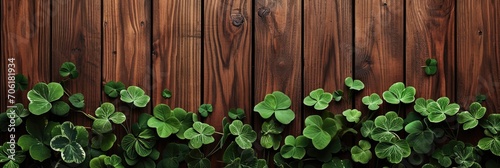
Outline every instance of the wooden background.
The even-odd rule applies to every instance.
[[[262,100],[266,94],[276,90],[283,91],[291,97],[296,118],[283,134],[297,135],[301,133],[305,116],[318,113],[300,103],[311,90],[321,87],[331,92],[338,89],[347,90],[343,80],[349,76],[362,80],[367,87],[352,98],[346,97],[339,103],[332,103],[329,110],[337,114],[348,108],[367,109],[360,101],[362,97],[375,92],[381,95],[392,83],[400,81],[417,88],[417,97],[436,98],[445,95],[466,108],[478,94],[488,95],[484,104],[492,114],[500,110],[500,1],[492,0],[71,0],[1,0],[1,7],[1,112],[6,110],[6,73],[7,58],[15,58],[17,72],[28,76],[30,87],[38,82],[61,81],[58,70],[62,62],[71,61],[77,64],[81,77],[68,83],[67,87],[73,93],[82,92],[85,96],[86,112],[92,114],[102,101],[115,101],[103,94],[103,83],[113,80],[142,87],[152,99],[150,105],[143,109],[128,111],[128,106],[119,103],[118,110],[126,112],[129,120],[136,121],[139,112],[151,112],[155,104],[163,103],[195,112],[201,103],[214,104],[214,112],[206,121],[220,130],[222,119],[230,108],[242,107],[247,114],[246,122],[258,129],[263,121],[252,110],[254,105]],[[422,68],[427,58],[438,59],[438,74],[432,77],[426,76]],[[69,118],[77,124],[91,126],[91,121],[80,114],[72,113]],[[174,93],[171,99],[163,99],[160,93],[166,87]],[[17,101],[28,105],[25,92],[17,92]],[[398,107],[383,105],[382,113]],[[117,126],[119,135],[125,132]]]

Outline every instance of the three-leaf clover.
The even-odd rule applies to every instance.
[[[231,133],[231,134],[236,136],[235,140],[239,147],[243,149],[248,149],[252,147],[252,143],[256,140],[257,136],[256,132],[253,130],[251,126],[247,124],[243,124],[240,120],[235,120],[229,125],[229,129]]]
[[[323,149],[328,146],[328,145],[332,139],[337,133],[339,128],[337,128],[335,120],[331,118],[327,118],[323,119],[318,115],[311,115],[306,118],[305,123],[306,126],[303,131],[303,135],[308,138],[312,140],[312,143],[315,148],[320,150]]]
[[[329,105],[333,98],[333,95],[330,93],[326,92],[321,88],[315,90],[310,92],[310,93],[303,101],[304,104],[308,106],[315,106],[313,107],[317,110],[322,110],[326,109]]]
[[[124,102],[129,103],[133,103],[134,106],[139,107],[145,107],[150,100],[150,98],[147,94],[146,96],[144,90],[139,87],[135,86],[130,86],[126,89],[128,90],[121,90],[120,93],[120,99]]]
[[[125,152],[126,159],[127,158],[132,159],[136,159],[138,156],[145,157],[149,156],[153,151],[153,149],[152,149],[156,143],[155,138],[154,131],[150,129],[145,129],[135,135],[133,134],[128,134],[123,137],[121,142],[121,146]]]
[[[434,140],[435,135],[433,131],[423,126],[425,125],[419,120],[415,120],[406,125],[404,129],[408,133],[409,133],[406,139],[411,147],[415,150],[416,153],[423,154],[427,153],[431,150],[432,144]]]
[[[118,156],[114,154],[111,156],[101,155],[92,159],[91,160],[89,164],[91,168],[105,168],[109,167],[118,168],[124,168],[123,164],[122,163],[122,159]]]
[[[372,152],[370,151],[371,147],[371,145],[368,141],[364,140],[360,140],[358,143],[358,145],[353,146],[351,149],[351,156],[354,162],[358,162],[364,164],[368,163],[368,162],[372,157]]]
[[[197,115],[191,112],[186,112],[184,109],[180,108],[175,108],[173,111],[175,118],[177,118],[178,119],[180,123],[180,127],[178,133],[177,131],[176,136],[180,139],[185,139],[185,138],[184,134],[186,130],[192,127],[193,123],[197,121]]]
[[[305,147],[307,147],[309,143],[309,139],[301,135],[296,138],[295,139],[292,135],[288,135],[285,139],[285,145],[281,147],[280,154],[281,154],[283,158],[288,158],[301,159],[305,156],[306,152]]]
[[[428,109],[427,111],[428,105],[432,102],[434,102],[434,100],[430,99],[426,100],[423,98],[419,98],[415,100],[414,110],[419,113],[423,116],[428,116],[429,114]]]
[[[360,111],[356,109],[348,109],[342,112],[342,114],[346,117],[347,121],[351,122],[358,123],[360,119],[361,114],[362,115],[361,111]]]
[[[440,98],[434,102],[430,102],[427,106],[427,110],[429,113],[428,117],[429,121],[434,123],[438,123],[445,120],[447,115],[451,116],[456,114],[459,110],[460,106],[458,104],[454,103],[450,104],[450,99],[446,97],[442,97]]]
[[[485,129],[485,133],[497,135],[499,131],[500,133],[500,114],[493,113],[495,114],[490,114],[487,119],[482,121],[480,124]]]
[[[84,127],[82,132],[81,129],[77,129],[71,122],[67,121],[60,125],[61,135],[57,135],[52,138],[50,142],[50,146],[54,151],[61,152],[61,159],[67,163],[74,163],[81,164],[85,159],[86,154],[83,148],[85,145],[79,142],[80,137],[86,141],[88,140],[88,133]]]
[[[402,118],[397,115],[397,113],[390,111],[383,115],[376,117],[374,123],[375,127],[376,127],[371,134],[371,138],[376,141],[382,142],[386,142],[396,137],[396,135],[394,132],[402,130],[404,121]]]
[[[426,65],[427,66],[423,66],[424,70],[427,75],[432,75],[436,74],[437,70],[437,60],[435,59],[430,58],[428,59],[427,59],[425,63]]]
[[[112,130],[112,126],[111,122],[116,123],[114,124],[119,124],[123,123],[126,119],[126,116],[121,112],[115,112],[115,106],[112,104],[107,102],[102,104],[101,105],[101,106],[97,108],[95,112],[96,118],[93,123],[92,127],[96,132],[101,133],[107,133],[111,131]]]
[[[469,107],[469,111],[460,112],[457,117],[457,119],[458,123],[463,124],[463,129],[466,130],[474,128],[478,125],[479,121],[478,120],[482,118],[485,114],[486,112],[486,108],[481,106],[481,104],[477,102],[473,102]]]
[[[347,77],[345,80],[345,85],[349,87],[349,89],[354,90],[360,91],[360,90],[364,89],[365,86],[363,82],[359,80],[353,80],[352,77]]]
[[[291,101],[289,97],[283,93],[278,91],[276,91],[271,94],[266,95],[264,101],[263,101],[259,103],[254,107],[254,111],[258,112],[262,118],[266,119],[270,118],[273,114],[278,121],[283,124],[288,124],[295,119],[295,113],[290,109],[291,103]]]
[[[369,110],[375,110],[379,109],[379,105],[383,103],[382,99],[380,97],[377,93],[373,93],[369,96],[366,96],[362,98],[362,100],[363,104],[367,105]]]
[[[81,93],[78,93],[71,95],[68,99],[73,106],[79,109],[83,108],[85,106],[84,99],[84,95]]]
[[[201,147],[204,144],[209,144],[214,142],[215,140],[212,135],[215,133],[215,128],[212,126],[208,125],[208,124],[197,121],[192,126],[192,128],[187,129],[184,133],[185,138],[190,140],[189,142],[189,146],[196,149]]]
[[[202,117],[207,117],[211,112],[212,114],[213,108],[211,104],[202,104],[198,109],[199,112]]]
[[[158,104],[154,109],[153,111],[154,117],[151,117],[147,122],[148,127],[156,128],[158,136],[162,138],[166,138],[170,136],[170,135],[178,132],[181,126],[181,124],[174,114],[171,110],[169,106],[165,104]]]
[[[34,159],[41,162],[51,157],[51,151],[49,146],[51,138],[52,138],[51,133],[52,129],[59,124],[55,122],[49,121],[44,117],[36,116],[32,116],[26,120],[26,131],[29,133],[21,136],[18,140],[18,144],[24,152],[29,150],[30,157]]]
[[[416,91],[414,87],[411,86],[405,87],[405,84],[401,82],[397,82],[390,86],[389,90],[383,92],[383,97],[385,101],[391,104],[398,104],[401,102],[408,104],[408,103],[412,103],[415,99],[415,95]]]
[[[162,97],[166,99],[169,98],[171,98],[172,94],[170,90],[166,89],[165,88],[162,92]]]
[[[401,162],[403,158],[410,156],[411,152],[410,146],[406,140],[392,140],[394,141],[389,141],[378,143],[375,148],[375,153],[377,157],[382,159],[387,158],[387,160],[391,163],[392,163],[396,164]]]
[[[240,120],[245,118],[245,113],[243,109],[239,108],[235,109],[236,108],[231,108],[228,113],[229,118],[233,119],[234,120]]]
[[[481,139],[480,139],[477,146],[482,150],[490,150],[494,155],[499,156],[500,156],[500,136],[498,135],[490,136],[486,135],[489,137],[485,137]]]
[[[53,106],[52,103],[58,100],[63,96],[64,92],[63,87],[58,83],[53,82],[48,84],[44,83],[39,83],[34,86],[32,90],[29,91],[27,95],[28,99],[30,102],[28,107],[30,112],[36,115],[40,115],[45,113],[52,109]]]
[[[72,79],[74,79],[78,77],[79,76],[79,72],[78,72],[74,63],[70,62],[64,62],[61,66],[59,70],[59,72],[62,77],[66,77],[68,76]]]
[[[282,139],[281,134],[283,132],[284,126],[280,123],[273,119],[272,119],[265,121],[262,125],[261,131],[262,133],[260,141],[261,146],[267,149],[271,148],[271,147],[275,150],[279,149],[280,145]]]
[[[125,89],[125,85],[121,82],[110,81],[105,84],[104,89],[105,94],[112,98],[114,98],[118,97],[121,91]]]
[[[101,133],[95,132],[96,134],[95,136],[94,134],[91,140],[92,143],[91,147],[95,149],[99,149],[102,151],[107,151],[112,148],[117,139],[116,135],[115,134],[111,132],[105,133]]]

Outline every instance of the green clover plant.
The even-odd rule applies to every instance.
[[[150,98],[147,94],[146,96],[145,93],[140,87],[134,86],[130,86],[125,90],[121,90],[120,93],[120,98],[123,102],[130,103],[137,107],[145,107],[150,100]]]
[[[291,103],[291,101],[289,97],[283,93],[278,91],[276,91],[271,94],[266,95],[264,101],[263,101],[259,103],[254,107],[254,111],[258,112],[262,118],[266,119],[270,118],[273,114],[278,121],[283,124],[288,124],[295,119],[295,113],[290,109]]]
[[[405,84],[401,82],[397,82],[390,86],[389,90],[383,92],[383,98],[387,103],[394,104],[398,104],[401,102],[406,104],[411,103],[415,100],[415,95],[416,91],[414,87],[411,86],[405,87]]]
[[[353,80],[352,77],[347,77],[345,80],[345,85],[351,90],[355,90],[359,91],[363,89],[364,89],[365,86],[363,82],[359,80]]]
[[[309,95],[305,98],[304,97],[303,103],[308,106],[315,106],[313,107],[317,110],[322,110],[326,109],[329,105],[333,98],[333,95],[330,93],[326,92],[321,88],[311,91]]]

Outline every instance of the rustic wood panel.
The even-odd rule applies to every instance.
[[[500,109],[500,88],[500,66],[500,50],[497,48],[500,43],[500,16],[500,1],[484,1],[460,0],[457,4],[457,67],[456,71],[457,87],[457,100],[461,107],[468,109],[469,104],[473,102],[478,94],[483,94],[487,96],[487,100],[483,105],[487,106],[488,113],[497,113]]]
[[[153,104],[165,103],[172,107],[181,107],[189,111],[197,111],[201,98],[201,39],[201,0],[171,1],[155,0],[153,6],[153,89]],[[169,99],[165,99],[160,95],[164,88],[172,91],[172,97]]]
[[[245,123],[250,123],[253,107],[251,97],[252,81],[251,83],[252,47],[251,41],[252,35],[252,5],[250,0],[231,0],[227,1],[213,0],[209,0],[204,2],[204,23],[203,27],[204,31],[203,76],[203,96],[203,103],[208,103],[213,105],[214,111],[205,122],[209,123],[222,133],[222,120],[231,108],[242,108],[246,114]],[[212,167],[223,167],[222,160],[223,151],[221,151],[211,157],[212,162]],[[209,144],[207,153],[215,146]]]
[[[306,96],[314,89],[321,88],[328,92],[333,92],[340,89],[345,91],[344,79],[349,76],[352,76],[353,44],[353,19],[352,1],[345,0],[325,1],[306,0],[304,3],[304,57],[304,82],[303,95]],[[340,103],[332,103],[327,110],[339,114],[344,110],[352,108],[352,100],[345,94]],[[304,118],[310,115],[319,113],[311,107],[305,107],[304,114]]]
[[[415,87],[417,91],[416,97],[420,97],[436,99],[443,96],[448,96],[453,102],[455,97],[455,40],[455,0],[438,1],[426,0],[408,0],[406,3],[406,57],[406,83]],[[421,66],[425,66],[425,61],[429,58],[435,58],[438,62],[438,72],[433,76],[427,76]]]
[[[355,0],[355,21],[354,25],[355,53],[354,77],[364,82],[366,88],[355,95],[356,108],[363,111],[368,111],[368,107],[361,102],[362,97],[375,93],[379,94],[382,98],[382,93],[390,87],[394,82],[404,82],[404,32],[403,13],[404,5],[403,1],[397,0],[374,0],[370,1],[360,0]],[[384,103],[378,111],[383,114],[389,110],[397,111],[398,107],[390,106]]]
[[[59,69],[62,63],[70,61],[76,64],[80,74],[78,78],[63,83],[70,94],[82,93],[85,97],[85,105],[84,112],[93,114],[96,108],[100,106],[101,98],[101,33],[101,1],[91,1],[79,0],[77,1],[55,1],[52,5],[52,39],[52,81],[61,81],[65,79],[59,75]],[[92,121],[80,114],[76,113],[72,113],[69,119],[79,125],[91,125]]]

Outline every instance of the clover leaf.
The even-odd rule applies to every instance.
[[[85,106],[84,99],[84,95],[80,93],[76,93],[76,94],[71,95],[68,99],[73,106],[79,109],[83,108]]]
[[[166,89],[165,88],[162,92],[162,97],[166,99],[169,98],[171,98],[172,94],[170,90]]]
[[[408,142],[405,140],[394,140],[392,141],[388,141],[382,142],[377,144],[375,148],[375,153],[377,157],[382,159],[387,158],[387,160],[391,163],[392,163],[396,164],[401,162],[403,158],[410,156],[411,151]]]
[[[29,91],[27,95],[28,99],[30,102],[28,107],[30,112],[36,115],[41,115],[51,110],[53,105],[51,103],[55,101],[60,99],[63,96],[64,92],[63,87],[58,83],[53,82],[48,84],[44,83],[39,83],[34,86],[32,90]]]
[[[362,98],[362,100],[363,104],[367,105],[369,110],[375,110],[379,109],[379,104],[380,106],[383,102],[379,95],[377,93],[373,93],[369,96],[366,96]]]
[[[30,156],[34,159],[41,162],[51,157],[50,143],[51,137],[52,139],[51,133],[52,129],[59,124],[55,122],[49,121],[44,117],[36,116],[32,116],[27,119],[26,124],[26,130],[29,134],[22,135],[18,140],[18,144],[22,149],[24,151],[29,151]]]
[[[25,160],[26,157],[23,151],[19,150],[17,145],[9,143],[10,142],[3,142],[5,143],[1,146],[0,147],[0,163],[5,163],[3,166],[3,168],[19,168],[21,163]]]
[[[52,107],[50,111],[54,114],[60,116],[64,116],[69,113],[70,107],[66,102],[62,101],[56,101],[52,103]]]
[[[490,114],[486,120],[481,121],[480,125],[489,133],[487,134],[492,134],[497,135],[500,130],[500,114],[497,114],[493,113],[495,114]]]
[[[144,129],[137,135],[132,134],[128,134],[123,137],[121,142],[121,146],[125,152],[125,155],[130,159],[136,159],[138,156],[145,157],[149,156],[153,151],[153,149],[152,149],[156,143],[154,132],[153,130],[149,129]]]
[[[163,158],[158,164],[158,168],[175,168],[179,167],[180,162],[184,161],[185,157],[185,155],[189,153],[189,148],[186,144],[169,143],[164,149],[162,153]]]
[[[310,93],[303,101],[304,104],[308,106],[315,106],[313,107],[317,110],[322,110],[326,109],[329,105],[333,98],[333,95],[330,93],[326,92],[321,88],[315,90],[310,92]]]
[[[435,101],[431,99],[426,100],[423,98],[419,98],[415,100],[414,110],[419,113],[423,116],[428,116],[429,114],[428,110],[427,109],[429,103],[430,105],[430,103]]]
[[[423,67],[426,74],[430,76],[431,75],[432,75],[436,74],[437,70],[437,60],[432,58],[430,58],[426,60],[426,63],[425,61],[426,66],[421,66]]]
[[[105,94],[112,98],[114,98],[118,97],[121,91],[125,89],[125,85],[121,82],[110,81],[105,84],[104,89]]]
[[[93,123],[92,127],[96,132],[101,133],[106,133],[111,132],[112,128],[111,122],[116,123],[114,124],[119,124],[123,123],[126,119],[126,116],[121,112],[115,112],[115,106],[112,104],[107,102],[102,104],[101,105],[101,106],[97,108],[95,112],[96,118]]]
[[[460,106],[458,104],[454,103],[450,104],[450,99],[446,97],[442,97],[440,98],[434,102],[430,102],[427,106],[427,110],[429,113],[428,117],[429,121],[434,123],[438,123],[445,120],[447,115],[451,116],[456,114],[459,110]]]
[[[212,105],[210,104],[202,104],[198,109],[199,112],[202,117],[206,117],[210,114],[208,113],[212,113],[213,109]]]
[[[398,114],[392,111],[391,111],[389,112],[388,112],[384,115],[379,116],[375,118],[374,124],[376,128],[372,131],[371,138],[376,141],[382,142],[387,141],[389,141],[397,135],[394,132],[402,130],[404,121],[402,118],[397,115]]]
[[[215,133],[215,128],[212,126],[208,125],[208,124],[197,121],[198,122],[194,122],[193,127],[188,129],[184,132],[184,136],[185,138],[190,140],[189,145],[190,147],[195,149],[199,148],[204,144],[209,144],[214,142],[215,140],[212,135]]]
[[[28,85],[29,85],[27,77],[22,74],[16,74],[15,77],[15,90],[19,90],[23,91],[27,89]]]
[[[265,121],[262,125],[261,131],[262,133],[260,141],[261,146],[267,149],[272,148],[275,150],[279,149],[282,138],[281,133],[283,132],[284,126],[280,123],[273,119],[272,119]]]
[[[341,100],[343,95],[343,91],[342,90],[339,90],[335,91],[332,93],[333,97],[334,100],[338,102]]]
[[[390,86],[389,90],[384,92],[383,93],[383,97],[385,101],[391,104],[398,104],[401,102],[408,104],[408,103],[412,103],[415,99],[415,95],[416,91],[414,87],[411,86],[405,87],[405,84],[401,82],[397,82]]]
[[[181,127],[181,123],[179,121],[175,116],[168,105],[164,104],[158,104],[154,109],[153,111],[154,117],[151,117],[147,122],[148,127],[156,128],[158,136],[162,138],[166,138],[173,134],[177,133]]]
[[[454,159],[455,161],[459,166],[460,167],[470,167],[475,164],[478,164],[474,161],[476,161],[474,150],[474,148],[472,145],[468,144],[467,145],[462,142],[458,142],[458,144],[453,147],[454,155],[455,155]]]
[[[29,116],[30,112],[26,109],[25,109],[23,104],[21,103],[16,103],[4,113],[1,113],[0,116],[0,125],[1,129],[0,131],[8,131],[10,127],[10,129],[12,129],[11,124],[13,124],[11,120],[13,119],[14,121],[14,126],[16,127],[20,125],[23,121],[22,117],[23,118]]]
[[[374,124],[373,120],[366,120],[366,121],[362,123],[362,128],[361,126],[360,131],[363,137],[372,137],[370,136],[374,133],[373,132],[376,128],[375,124]]]
[[[295,139],[292,135],[288,135],[285,139],[285,145],[281,147],[280,154],[281,154],[283,158],[288,158],[301,159],[305,156],[306,152],[305,147],[307,147],[309,143],[309,139],[301,135],[296,138]]]
[[[352,77],[347,77],[345,80],[345,85],[349,87],[349,89],[354,90],[360,91],[360,90],[364,89],[365,86],[363,82],[359,80],[353,80]]]
[[[69,163],[75,163],[80,164],[85,160],[86,154],[83,148],[84,144],[80,143],[78,139],[79,134],[83,135],[83,139],[88,140],[88,133],[84,127],[81,133],[71,122],[67,121],[60,125],[61,135],[57,135],[52,138],[50,142],[50,146],[54,151],[61,152],[61,157],[64,162]]]
[[[107,151],[112,148],[117,139],[116,135],[114,133],[110,132],[108,133],[95,133],[97,134],[93,136],[91,140],[92,144],[91,147],[95,149],[99,149],[102,151]]]
[[[210,162],[199,149],[193,149],[187,154],[185,159],[188,165],[188,167],[201,168],[210,168]]]
[[[74,79],[78,77],[79,76],[79,72],[78,72],[74,63],[70,62],[64,62],[61,66],[59,70],[59,72],[62,77],[66,77],[68,76],[72,79]]]
[[[229,129],[231,133],[231,134],[236,136],[235,140],[239,147],[243,149],[248,149],[252,147],[252,143],[256,140],[257,136],[256,132],[253,130],[251,126],[247,124],[243,124],[240,120],[235,120],[229,125]]]
[[[406,138],[410,146],[414,149],[416,153],[423,154],[427,153],[431,150],[432,144],[434,140],[434,133],[433,131],[429,129],[424,127],[424,126],[420,120],[416,120],[411,122],[405,126],[405,131],[410,134],[408,134]]]
[[[128,90],[121,90],[120,93],[120,99],[124,102],[129,103],[133,103],[134,106],[139,107],[145,107],[150,100],[150,98],[147,94],[146,96],[144,90],[139,87],[135,86],[130,86],[126,89]]]
[[[303,131],[303,135],[308,138],[312,140],[312,143],[315,148],[320,150],[323,149],[328,146],[328,145],[332,139],[337,133],[339,129],[340,128],[337,128],[335,120],[331,118],[327,118],[323,119],[318,115],[311,115],[306,118],[305,123],[306,126]]]
[[[245,118],[245,113],[243,109],[239,108],[235,109],[236,108],[231,108],[228,113],[229,118],[233,119],[234,120],[240,119],[238,120],[240,120]]]
[[[295,119],[295,113],[290,109],[289,109],[291,105],[291,101],[289,97],[283,93],[278,91],[276,91],[271,94],[266,95],[264,101],[263,101],[259,103],[254,107],[254,111],[258,112],[262,118],[267,119],[271,117],[274,113],[276,119],[281,123],[284,124],[288,124]]]
[[[351,168],[353,167],[351,161],[347,159],[342,159],[342,160],[336,157],[331,160],[325,163],[323,163],[322,168]]]
[[[478,144],[477,146],[482,150],[490,150],[494,155],[499,156],[500,156],[500,136],[498,135],[494,135],[496,136],[489,137],[485,137],[479,140]]]
[[[480,94],[476,96],[476,100],[475,101],[479,103],[481,103],[485,101],[486,101],[487,97],[487,96],[483,94]]]
[[[364,140],[360,140],[358,143],[358,145],[353,146],[351,149],[351,156],[354,162],[358,162],[363,164],[367,164],[370,159],[371,161],[372,156],[372,152],[370,151],[371,147],[371,145],[368,141]]]
[[[184,109],[180,108],[175,108],[173,111],[175,118],[177,118],[178,119],[180,123],[180,127],[178,133],[177,131],[176,136],[180,139],[186,139],[184,135],[185,131],[190,128],[191,128],[194,122],[197,121],[197,115],[191,112],[186,112]]]
[[[486,112],[486,108],[481,106],[481,104],[477,102],[473,102],[469,107],[469,111],[460,112],[457,117],[459,117],[457,119],[458,123],[463,124],[463,129],[466,130],[474,128],[478,125],[479,121],[478,120],[482,118],[485,114]]]
[[[346,117],[347,121],[351,122],[358,123],[360,119],[360,117],[362,114],[359,110],[355,109],[349,109],[342,112],[342,114]]]
[[[124,167],[122,163],[122,159],[118,156],[114,154],[111,156],[101,155],[92,159],[91,159],[89,164],[91,168],[106,168],[110,167],[117,168],[124,168]]]

